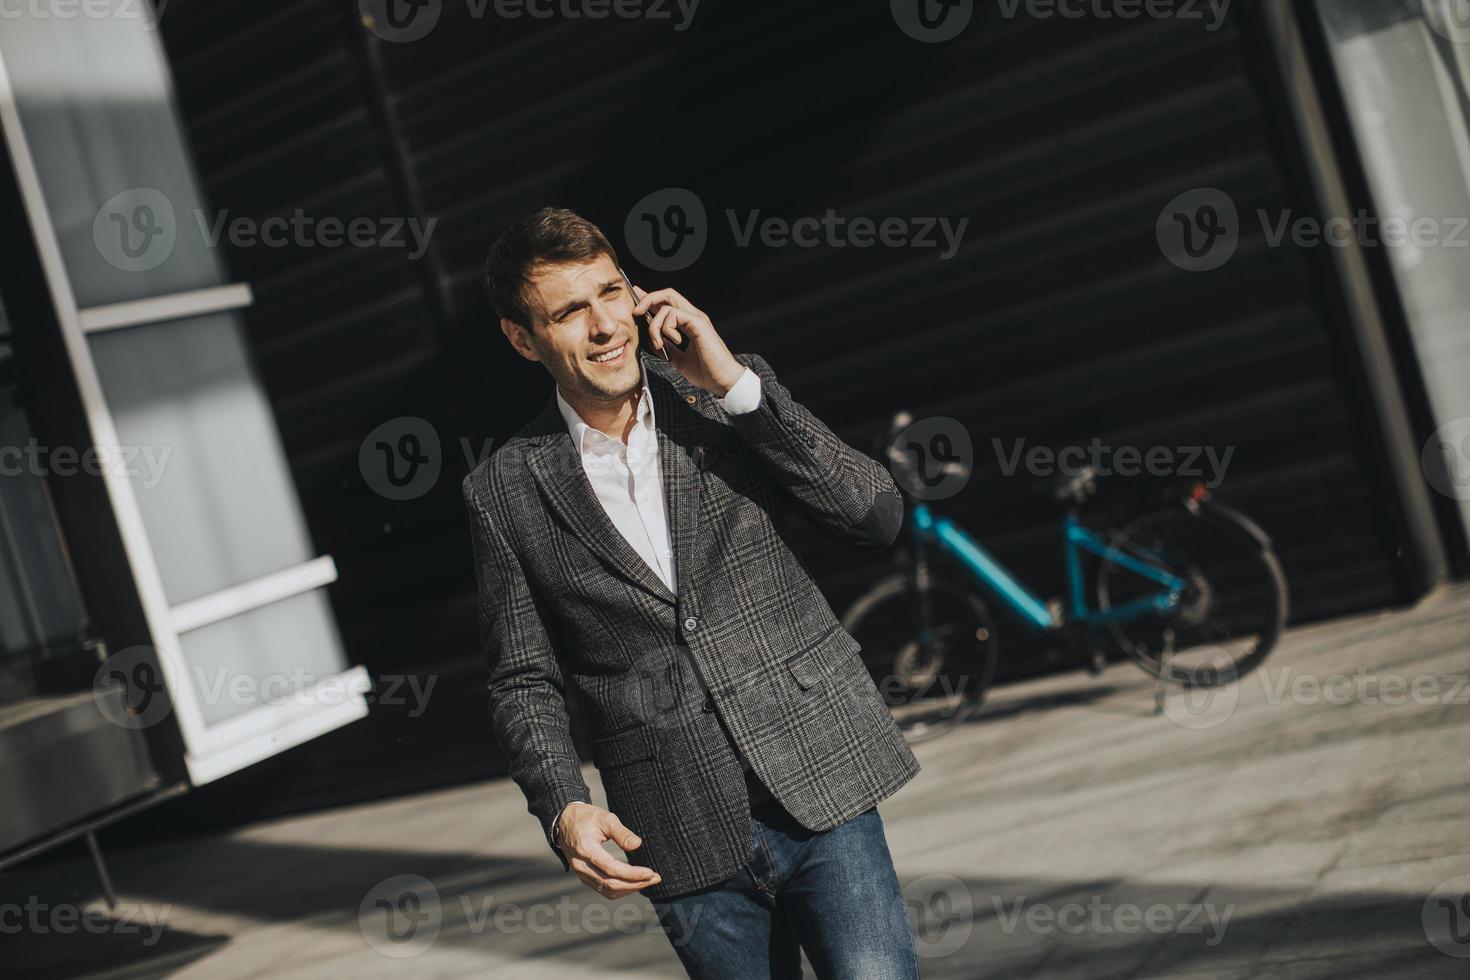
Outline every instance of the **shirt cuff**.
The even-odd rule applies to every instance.
[[[762,390],[760,377],[747,366],[742,375],[721,400],[721,405],[728,414],[737,415],[749,413],[759,407]]]

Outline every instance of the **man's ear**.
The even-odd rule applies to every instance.
[[[540,361],[539,355],[530,341],[527,329],[521,325],[505,318],[500,318],[499,323],[502,332],[515,350],[527,359],[536,362]]]

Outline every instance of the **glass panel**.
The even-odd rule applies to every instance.
[[[87,0],[67,14],[1,17],[0,43],[77,305],[82,308],[219,285],[226,281],[219,251],[210,245],[203,202],[173,100],[172,82],[147,0]],[[302,564],[315,557],[272,416],[235,314],[225,313],[98,333],[87,338],[106,404],[86,407],[110,414],[122,447],[107,463],[127,475],[146,533],[146,551],[155,559],[167,604],[174,605]],[[205,724],[217,724],[346,667],[346,659],[324,591],[298,596],[180,636],[186,676],[174,696],[181,703],[197,696]],[[246,753],[230,753],[232,770],[281,750],[268,736]],[[209,751],[189,725],[184,737],[195,757]]]
[[[292,697],[298,691],[345,669],[346,660],[324,590],[314,590],[181,635],[181,643],[206,726],[219,723],[269,701]],[[348,700],[346,689],[334,692],[339,700]],[[323,700],[316,707],[332,707]]]
[[[124,452],[133,455],[129,472],[170,606],[303,563],[315,558],[273,419],[254,377],[235,314],[221,314],[106,332],[90,336],[91,349]]]
[[[1463,18],[1464,0],[1431,0],[1405,5],[1372,0],[1319,0],[1318,5],[1380,218],[1398,222],[1398,243],[1384,246],[1407,313],[1411,337],[1439,431],[1426,451],[1447,450],[1447,459],[1426,463],[1426,474],[1441,493],[1457,498],[1466,527],[1470,529],[1470,228],[1470,24]]]
[[[172,100],[171,84],[148,0],[90,0],[72,5],[72,15],[25,16],[0,17],[0,47],[16,93],[20,115],[80,308],[216,285],[225,281],[220,258],[201,229],[203,206]]]

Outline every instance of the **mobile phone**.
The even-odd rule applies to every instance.
[[[651,348],[649,341],[651,330],[651,315],[645,314],[635,318],[639,321],[643,334],[644,341]],[[638,302],[640,298],[626,271],[619,267],[619,271],[623,277],[632,297]],[[681,351],[687,350],[689,343],[689,339],[680,333],[680,339],[674,346]],[[665,351],[663,356],[666,361],[670,359]]]

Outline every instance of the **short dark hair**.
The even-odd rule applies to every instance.
[[[617,264],[616,253],[606,236],[595,224],[571,210],[547,206],[511,224],[493,244],[485,262],[485,289],[491,305],[499,317],[531,328],[531,315],[524,297],[530,271],[538,264],[583,261],[606,253]]]

